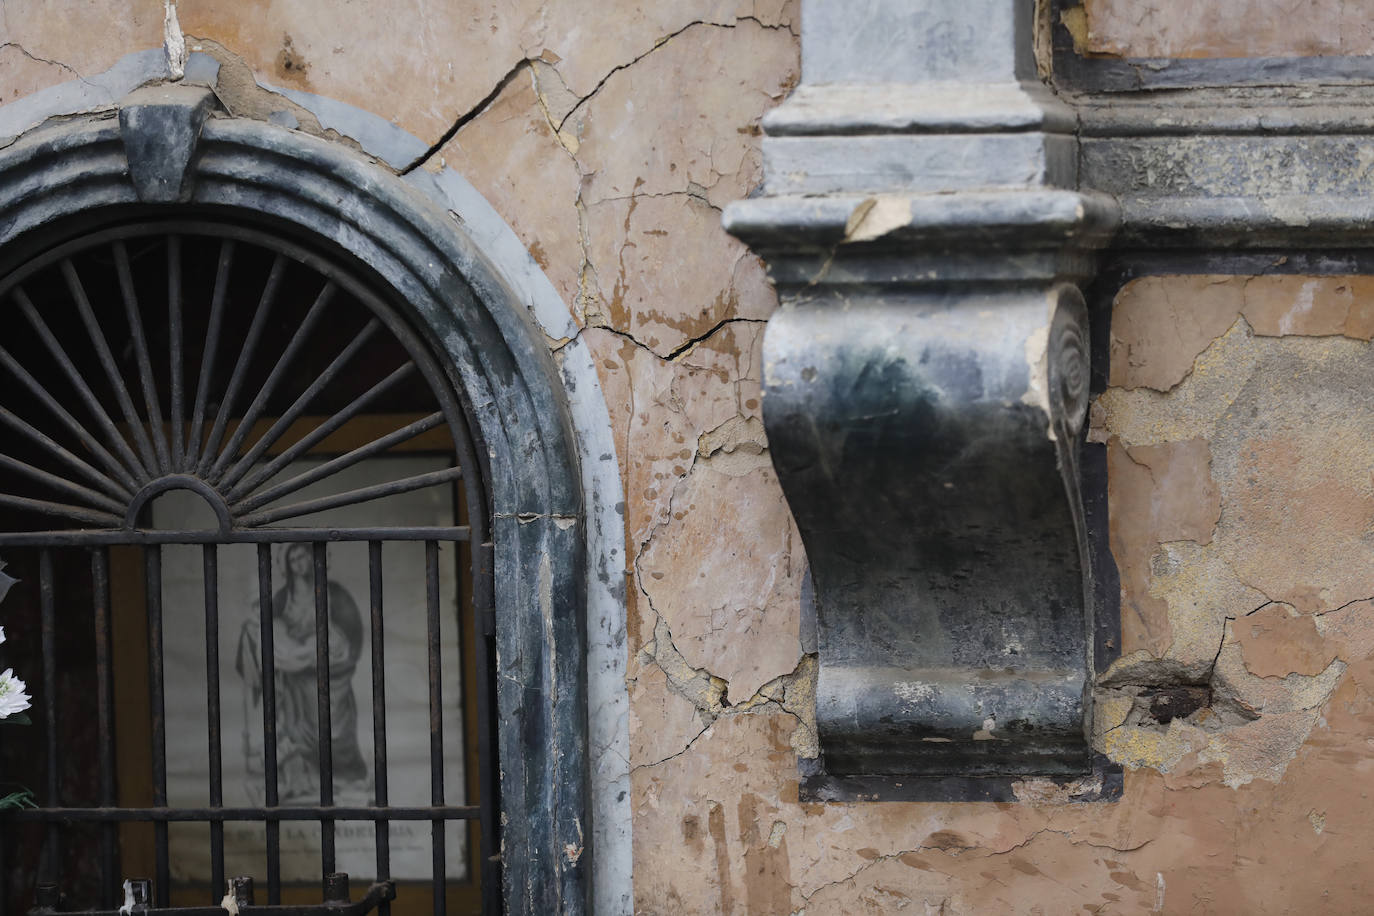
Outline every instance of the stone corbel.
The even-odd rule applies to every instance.
[[[764,420],[775,467],[805,544],[815,589],[819,666],[816,707],[821,759],[811,762],[804,786],[812,798],[1012,798],[1011,783],[1029,778],[1084,779],[1092,768],[1087,738],[1093,662],[1091,576],[1078,467],[1080,435],[1088,398],[1088,337],[1082,287],[1119,219],[1112,197],[1078,191],[1076,117],[1039,84],[1030,56],[1029,4],[1016,0],[960,3],[876,0],[855,4],[814,0],[803,8],[803,85],[764,121],[764,193],[728,207],[724,224],[765,259],[782,301],[764,340]]]

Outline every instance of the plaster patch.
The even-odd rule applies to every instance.
[[[1121,289],[1114,303],[1110,347],[1110,384],[1115,387],[1170,390],[1186,377],[1200,354],[1241,318],[1260,336],[1344,336],[1368,341],[1374,334],[1374,278],[1355,276],[1312,277],[1285,275],[1242,277],[1227,275],[1153,276],[1134,279]]]
[[[1258,337],[1241,320],[1199,356],[1187,380],[1166,396],[1152,391],[1111,388],[1100,397],[1104,430],[1132,446],[1200,438],[1212,443],[1211,469],[1224,507],[1209,549],[1242,582],[1268,599],[1289,603],[1304,613],[1319,613],[1374,594],[1374,482],[1368,471],[1374,464],[1374,442],[1366,433],[1374,424],[1374,403],[1361,393],[1368,375],[1369,342],[1341,337]]]
[[[1276,602],[1237,620],[1235,626],[1247,670],[1258,676],[1283,678],[1290,674],[1316,675],[1326,668],[1336,657],[1335,649],[1327,645],[1318,630],[1313,617],[1301,614],[1291,606]]]
[[[1176,612],[1157,587],[1190,565],[1172,560],[1177,556],[1196,563],[1196,553],[1181,545],[1176,552],[1163,545],[1185,539],[1203,545],[1210,543],[1221,512],[1220,494],[1211,474],[1211,451],[1207,440],[1198,438],[1129,448],[1114,438],[1108,444],[1108,486],[1113,511],[1109,515],[1109,539],[1122,582],[1122,653],[1127,654],[1144,649],[1159,657],[1170,653],[1176,642]],[[1183,656],[1196,664],[1202,654],[1209,662],[1218,640],[1215,634]]]
[[[180,80],[185,76],[187,57],[187,48],[178,19],[175,0],[164,0],[164,38],[163,45],[170,77],[174,80]]]

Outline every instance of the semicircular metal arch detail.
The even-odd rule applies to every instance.
[[[439,362],[422,336],[346,265],[271,232],[227,223],[180,220],[130,223],[65,240],[0,279],[0,314],[8,314],[8,332],[0,346],[0,372],[10,380],[0,391],[0,422],[10,434],[0,449],[0,511],[34,522],[7,526],[10,533],[39,526],[105,530],[145,528],[147,502],[169,489],[194,489],[217,511],[222,534],[339,518],[350,509],[405,493],[467,482],[470,505],[486,505],[463,410]],[[427,441],[452,458],[443,467],[399,476],[378,459]],[[356,471],[364,465],[374,469],[360,486]]]
[[[232,220],[272,221],[293,238],[319,239],[363,266],[442,358],[442,369],[466,408],[477,459],[485,473],[487,533],[480,543],[484,559],[474,583],[476,600],[489,596],[494,611],[500,788],[501,856],[487,863],[504,888],[508,912],[585,912],[591,874],[587,705],[584,494],[573,423],[555,354],[527,311],[528,294],[486,256],[490,242],[431,193],[432,176],[424,169],[399,177],[340,144],[265,122],[213,115],[202,123],[180,185],[178,202],[144,202],[130,177],[129,143],[157,133],[155,119],[113,118],[103,113],[50,120],[0,150],[0,276],[50,248],[55,234],[78,218],[88,229],[119,224],[134,210],[146,214],[195,211]],[[139,530],[83,531],[85,539],[139,540]],[[281,539],[282,528],[237,529],[244,539]]]

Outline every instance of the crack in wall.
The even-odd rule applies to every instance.
[[[809,891],[797,891],[804,904],[808,904],[818,895],[827,890],[854,883],[856,891],[859,876],[885,863],[900,861],[906,856],[945,854],[953,858],[972,853],[983,859],[1000,859],[1021,850],[1047,834],[1063,837],[1071,845],[1122,853],[1135,852],[1148,846],[1154,840],[1148,839],[1133,845],[1119,845],[1077,836],[1071,831],[1045,826],[1030,831],[1018,842],[1005,848],[988,850],[984,844],[969,844],[954,842],[960,835],[941,830],[929,835],[924,840],[937,840],[931,843],[923,841],[912,847],[876,855],[848,874],[819,885]],[[925,911],[945,913],[945,907],[955,903],[947,894],[940,901],[938,911]],[[1063,887],[1063,882],[1041,871],[1040,875]],[[952,878],[956,876],[934,868],[933,873]],[[804,907],[793,912],[793,916],[805,912]],[[985,872],[983,877],[995,880],[994,876]]]
[[[618,65],[607,72],[585,96],[580,97],[578,101],[560,121],[557,128],[561,131],[567,122],[581,107],[601,90],[612,76],[638,63],[673,39],[696,27],[735,28],[742,22],[751,22],[762,28],[773,30],[785,30],[795,34],[789,25],[770,25],[753,16],[736,17],[733,23],[718,23],[701,20],[692,21],[656,41],[653,46],[635,57],[626,63]]]
[[[14,41],[6,41],[0,44],[0,49],[9,48],[14,48],[27,58],[35,62],[56,67],[65,72],[69,73],[75,78],[88,85],[92,85],[89,80],[73,67],[61,61],[45,58],[37,55],[28,50],[22,43]]]
[[[624,63],[616,65],[606,72],[586,94],[580,96],[570,93],[577,100],[566,113],[556,119],[548,108],[546,97],[538,88],[538,76],[536,71],[536,93],[555,136],[576,163],[576,153],[563,130],[569,121],[584,105],[598,94],[615,74],[634,66],[677,37],[696,27],[735,28],[742,22],[750,22],[764,29],[793,31],[789,24],[770,25],[753,16],[739,16],[729,23],[719,23],[702,20],[694,20],[656,40],[651,47]],[[558,77],[566,93],[567,88],[555,66],[541,57],[527,52],[526,56],[513,64],[482,99],[456,118],[438,139],[424,152],[399,171],[402,176],[428,164],[459,131],[489,108],[509,85],[526,69],[534,70],[537,65],[543,65]]]
[[[653,639],[639,650],[639,662],[644,665],[652,664],[662,671],[671,691],[691,703],[704,724],[682,749],[661,759],[633,766],[632,771],[659,766],[686,753],[723,716],[768,713],[790,715],[796,722],[791,744],[801,758],[819,756],[814,713],[814,698],[817,656],[812,654],[803,655],[792,672],[773,678],[747,699],[733,703],[728,698],[729,683],[706,668],[692,666],[674,645],[669,624],[653,607],[651,598],[640,583],[639,588],[655,619]]]
[[[1374,596],[1359,598],[1350,600],[1339,606],[1326,611],[1316,612],[1308,616],[1315,618],[1319,618],[1327,615],[1336,613],[1357,604],[1365,602],[1374,602]]]
[[[398,174],[404,176],[429,163],[440,151],[462,128],[486,111],[497,99],[501,94],[523,71],[531,66],[532,62],[530,58],[523,58],[511,67],[497,82],[487,95],[458,117],[429,148],[400,170]]]
[[[712,203],[707,196],[705,188],[698,184],[689,181],[687,189],[681,190],[675,190],[663,192],[636,192],[631,194],[600,197],[595,203],[602,203],[614,201],[634,201],[642,199],[661,199],[685,196],[696,200],[719,213],[723,213],[723,207]]]

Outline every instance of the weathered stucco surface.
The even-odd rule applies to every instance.
[[[1346,913],[1367,910],[1367,851],[1374,843],[1374,752],[1374,387],[1374,279],[1363,277],[1172,277],[1137,280],[1119,294],[1113,319],[1110,388],[1094,405],[1092,435],[1108,447],[1112,549],[1121,569],[1123,654],[1099,688],[1096,746],[1128,767],[1120,802],[1072,806],[1041,785],[1023,786],[1024,804],[803,804],[798,797],[796,755],[814,755],[814,657],[802,653],[798,622],[804,555],[771,467],[761,424],[759,341],[775,301],[757,259],[720,229],[719,208],[759,183],[758,120],[797,80],[796,2],[642,3],[545,3],[320,5],[309,0],[230,4],[184,0],[177,7],[187,41],[221,60],[221,96],[232,109],[254,117],[293,107],[260,86],[291,88],[345,101],[391,120],[433,147],[416,167],[451,166],[473,183],[513,228],[559,291],[598,364],[624,478],[635,903],[639,913]],[[1374,38],[1327,3],[1284,18],[1283,47],[1248,3],[1093,0],[1087,9],[1099,51],[1135,55],[1307,52],[1361,53]],[[102,70],[125,53],[162,45],[163,4],[23,3],[0,2],[0,101]]]
[[[1374,23],[1365,4],[1336,0],[1304,0],[1300,4],[1271,0],[1083,0],[1078,4],[1065,3],[1065,20],[1083,52],[1135,58],[1163,57],[1178,58],[1275,57],[1366,55],[1374,52]]]
[[[50,2],[0,2],[0,103],[8,102],[47,87],[99,73],[111,67],[123,54],[162,45],[164,9],[160,0],[131,0],[105,11],[89,0],[54,0]]]
[[[1374,367],[1365,320],[1367,277],[1170,277],[1136,281],[1119,294],[1112,324],[1112,386],[1095,404],[1093,436],[1109,448],[1111,545],[1122,572],[1123,659],[1101,680],[1096,746],[1126,767],[1125,797],[1111,804],[1065,804],[1043,786],[1023,785],[1024,804],[803,804],[794,776],[796,718],[767,705],[711,719],[680,705],[674,742],[658,745],[635,769],[636,901],[644,913],[1250,913],[1348,912],[1365,906],[1359,872],[1374,806],[1363,791],[1374,769],[1369,743],[1374,683],[1374,478],[1374,396],[1366,380]]]

